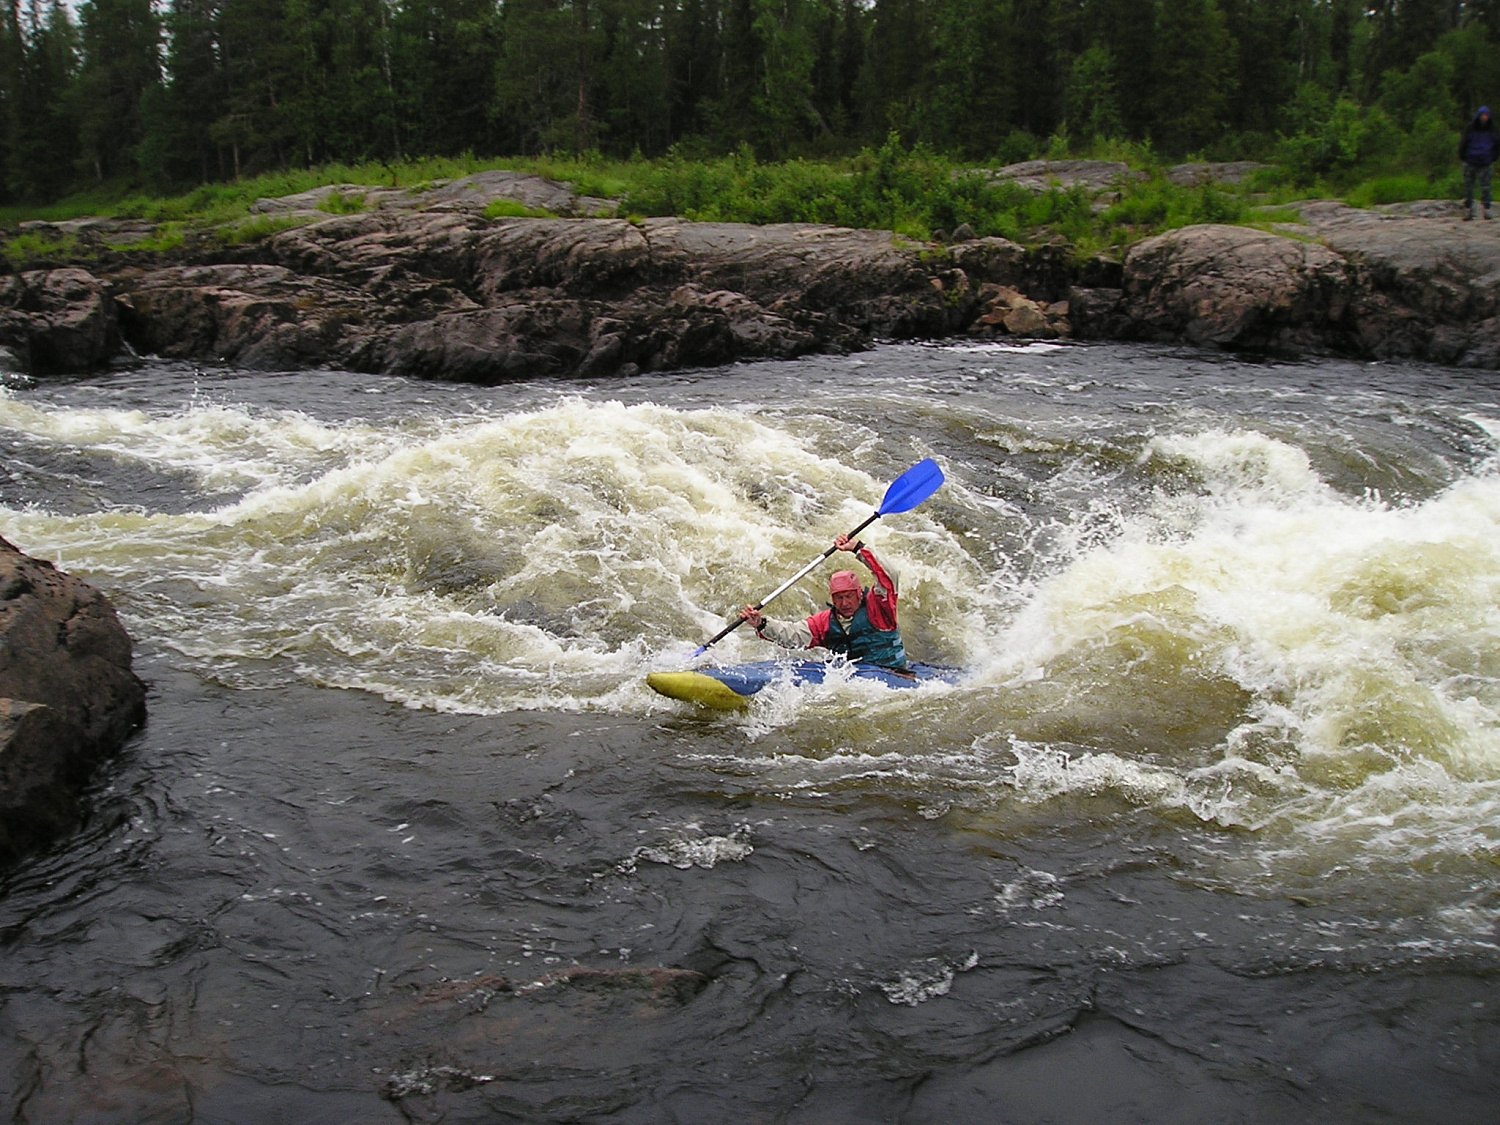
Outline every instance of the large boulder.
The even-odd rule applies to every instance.
[[[1221,225],[1202,225],[1179,229],[1143,241],[1131,249],[1124,262],[1121,310],[1135,334],[1146,339],[1183,340],[1193,344],[1291,351],[1325,350],[1349,334],[1345,323],[1354,290],[1349,265],[1341,255],[1325,246],[1253,229]]]
[[[120,343],[113,303],[105,285],[89,271],[73,267],[25,272],[0,279],[0,343],[21,357],[30,375],[83,373],[100,367],[116,354]]]
[[[1500,222],[1462,222],[1460,204],[1444,199],[1361,210],[1333,200],[1300,204],[1301,225],[1283,227],[1290,232],[1314,235],[1349,262],[1360,284],[1354,319],[1357,352],[1377,357],[1410,357],[1489,368],[1500,366],[1500,336],[1496,330],[1500,311]]]
[[[72,824],[78,815],[78,796],[96,762],[115,750],[144,719],[145,687],[131,670],[131,641],[108,600],[98,590],[42,561],[30,558],[0,538],[0,864],[7,864]]]

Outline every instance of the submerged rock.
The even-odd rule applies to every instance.
[[[131,670],[131,642],[110,603],[98,590],[44,562],[27,556],[0,538],[0,864],[7,864],[69,827],[79,817],[78,796],[96,762],[114,751],[144,719],[145,687]]]

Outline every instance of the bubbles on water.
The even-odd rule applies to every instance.
[[[1059,907],[1065,898],[1056,876],[1048,872],[1023,867],[1017,879],[1002,886],[995,897],[998,908],[1007,913],[1016,910],[1043,910]]]
[[[958,973],[970,971],[978,966],[980,960],[976,951],[962,961],[955,964],[939,958],[930,958],[908,965],[894,981],[875,983],[891,1004],[914,1006],[949,994]]]
[[[699,823],[689,823],[668,829],[657,843],[640,847],[618,866],[622,874],[633,873],[640,859],[684,870],[695,867],[710,871],[721,862],[741,862],[753,853],[752,830],[748,824],[738,825],[725,835],[707,833]]]
[[[1264,865],[1322,867],[1492,864],[1500,834],[1500,479],[1485,465],[1425,499],[1396,503],[1332,488],[1307,450],[1285,437],[1214,424],[1109,429],[1070,415],[1029,423],[991,415],[964,419],[973,441],[934,502],[876,525],[880,552],[901,571],[903,629],[912,653],[972,668],[968,682],[895,692],[834,677],[818,688],[770,687],[742,717],[718,720],[743,738],[743,750],[690,759],[765,793],[890,797],[939,822],[964,812],[1007,817],[1063,804],[1102,817],[1130,808],[1263,841],[1238,883],[1265,882]],[[874,436],[831,415],[816,422],[726,406],[697,409],[563,397],[529,410],[470,409],[341,422],[199,400],[171,412],[52,408],[0,393],[0,427],[193,478],[205,494],[229,493],[216,509],[179,514],[116,506],[78,515],[33,508],[0,511],[7,536],[110,589],[133,631],[219,682],[246,687],[294,681],[368,691],[406,705],[470,713],[591,708],[636,715],[679,709],[643,687],[644,672],[680,661],[732,611],[797,569],[870,512],[885,484]],[[821,593],[812,579],[773,607],[785,619],[815,610]],[[771,655],[761,641],[736,633],[714,650],[725,661]],[[653,845],[664,857],[689,857],[691,840]]]

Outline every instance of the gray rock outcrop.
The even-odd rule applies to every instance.
[[[1129,180],[1145,178],[1145,174],[1133,171],[1125,162],[1092,160],[1032,160],[1005,166],[987,173],[992,180],[1012,183],[1028,190],[1039,193],[1051,190],[1079,188],[1093,195],[1117,190]]]
[[[1193,344],[1266,349],[1286,352],[1325,349],[1345,322],[1353,290],[1348,262],[1328,247],[1242,227],[1205,225],[1185,228],[1148,239],[1133,247],[1125,259],[1121,310],[1136,336],[1147,339],[1182,340]]]
[[[92,370],[105,364],[119,348],[120,340],[114,306],[106,285],[90,272],[76,267],[25,272],[0,279],[0,344],[23,358],[29,372],[42,375]]]
[[[1073,334],[1089,338],[1131,338],[1291,353],[1333,353],[1372,358],[1402,358],[1488,368],[1500,368],[1500,223],[1461,222],[1457,205],[1439,200],[1363,211],[1331,200],[1298,205],[1301,223],[1280,223],[1274,233],[1250,228],[1213,225],[1187,227],[1142,241],[1128,251],[1119,288],[1075,288],[1069,295]]]
[[[131,641],[109,602],[98,590],[0,539],[0,864],[6,865],[71,826],[78,818],[78,796],[97,761],[115,750],[144,719],[145,687],[131,670]]]
[[[1167,181],[1177,186],[1190,187],[1212,184],[1239,185],[1256,172],[1272,169],[1274,165],[1251,161],[1235,161],[1212,163],[1186,163],[1169,167],[1164,174]]]
[[[330,197],[337,197],[338,204],[346,210],[426,210],[482,212],[493,203],[503,201],[565,217],[613,215],[617,202],[574,193],[571,185],[530,174],[491,169],[452,181],[440,181],[410,189],[349,184],[327,185],[292,195],[257,200],[250,208],[251,214],[272,215],[305,214],[329,210]]]
[[[1300,205],[1302,228],[1282,227],[1292,233],[1313,235],[1349,263],[1358,296],[1351,352],[1380,357],[1415,358],[1488,368],[1500,366],[1500,222],[1463,221],[1457,201],[1425,201],[1360,210],[1333,200]]]
[[[695,223],[673,218],[485,218],[487,204],[501,198],[554,213],[583,215],[597,203],[543,178],[499,171],[411,189],[334,186],[257,205],[295,219],[288,228],[247,246],[191,239],[166,262],[115,252],[95,272],[74,268],[29,271],[0,279],[0,358],[32,375],[97,370],[128,345],[138,353],[275,370],[330,365],[420,377],[489,383],[535,377],[622,374],[862,348],[879,339],[975,335],[1183,341],[1200,345],[1500,367],[1500,224],[1460,222],[1456,203],[1436,200],[1363,210],[1324,200],[1296,205],[1297,222],[1271,212],[1265,229],[1211,225],[1182,228],[1138,243],[1121,256],[1081,257],[1061,238],[1029,248],[992,236],[919,244],[892,233],[803,224]],[[1036,189],[1066,185],[1107,194],[1131,174],[1125,164],[1095,161],[1037,162],[1009,166],[993,174]],[[1185,182],[1231,182],[1259,165],[1180,165],[1168,174]],[[330,195],[358,191],[360,211],[339,215],[313,209]]]
[[[251,367],[299,367],[322,363],[422,377],[492,382],[532,377],[654,370],[862,346],[875,336],[937,335],[954,329],[967,309],[935,281],[943,271],[923,260],[923,246],[899,245],[890,233],[806,225],[758,226],[651,219],[635,224],[619,219],[484,219],[475,213],[386,210],[333,218],[283,231],[259,248],[260,262],[162,268],[119,278],[116,291],[123,334],[140,353],[220,359]]]

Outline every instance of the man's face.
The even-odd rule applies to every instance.
[[[836,611],[840,617],[850,617],[856,612],[860,604],[862,595],[860,591],[852,590],[842,590],[831,594],[831,601]]]

